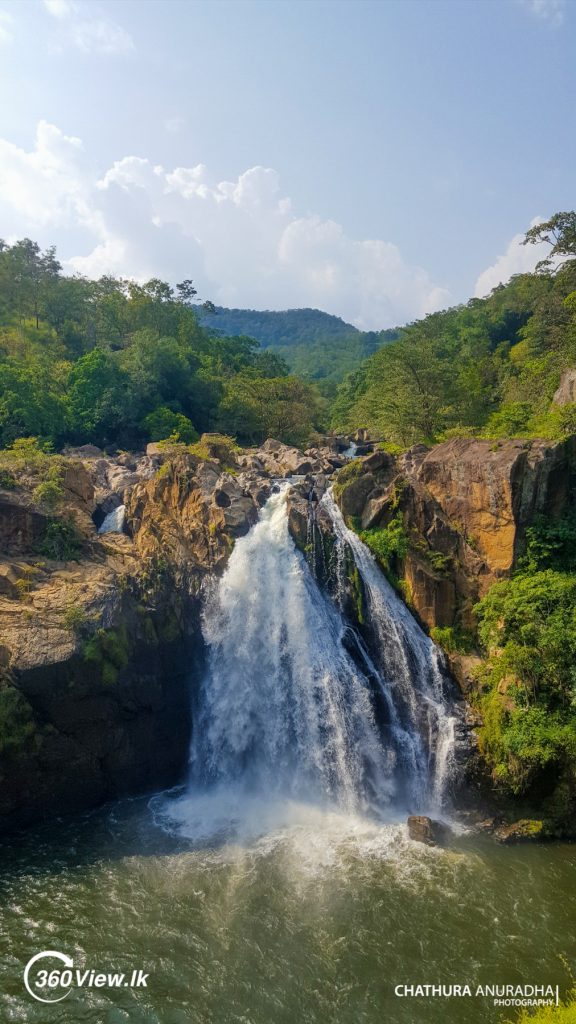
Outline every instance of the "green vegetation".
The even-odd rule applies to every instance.
[[[18,689],[10,685],[0,687],[0,753],[4,754],[19,747],[34,734],[35,728],[32,710],[28,702]]]
[[[532,1011],[526,1008],[521,1010],[520,1015],[513,1021],[508,1020],[505,1024],[576,1024],[576,990],[572,989],[565,1000],[558,1006],[545,1006]]]
[[[469,654],[473,652],[475,644],[472,636],[457,627],[433,627],[430,632],[431,639],[446,651],[453,654]]]
[[[60,561],[69,561],[78,560],[81,549],[81,542],[75,525],[72,519],[59,519],[53,518],[48,523],[41,542],[37,545],[36,552],[48,558]]]
[[[214,331],[232,336],[249,336],[257,340],[264,348],[285,360],[292,372],[317,384],[324,395],[333,397],[337,385],[346,374],[356,369],[363,360],[375,352],[381,345],[390,343],[398,337],[398,331],[362,332],[339,318],[315,309],[295,309],[283,311],[259,311],[213,307],[208,310],[197,306],[200,321]]]
[[[404,524],[402,516],[398,513],[385,527],[368,529],[359,533],[360,538],[369,548],[375,556],[387,575],[392,575],[396,560],[401,560],[405,558],[408,548],[408,536]]]
[[[74,603],[70,603],[64,613],[62,623],[65,629],[75,633],[81,633],[88,621],[86,613],[82,606]]]
[[[350,461],[338,471],[333,486],[333,491],[336,498],[340,497],[346,487],[354,480],[362,476],[365,471],[363,461],[359,459],[355,459]]]
[[[566,782],[569,790],[575,781],[576,749],[576,520],[571,518],[556,522],[536,523],[528,532],[526,553],[512,578],[495,583],[475,609],[479,620],[479,638],[488,658],[480,673],[481,692],[478,698],[484,721],[479,737],[481,747],[502,789],[515,795],[526,794],[542,786],[550,772],[559,784],[555,789],[556,812],[562,813],[566,795]]]
[[[216,335],[201,324],[191,303],[196,291],[188,280],[173,288],[156,278],[142,284],[106,276],[95,282],[78,276],[65,278],[52,248],[42,252],[37,244],[26,238],[10,246],[0,241],[0,448],[16,447],[22,438],[39,438],[38,449],[86,443],[131,449],[166,438],[190,444],[203,432],[217,430],[237,436],[241,443],[261,442],[269,433],[288,443],[303,443],[322,423],[324,407],[316,387],[290,374],[286,362],[271,350],[264,351],[253,338]],[[39,498],[46,506],[58,500],[54,487],[42,489]],[[2,465],[4,475],[11,467]]]
[[[465,305],[431,315],[400,330],[398,340],[380,348],[342,383],[332,408],[332,423],[339,430],[352,430],[364,425],[384,441],[406,447],[417,442],[433,443],[456,436],[560,438],[576,432],[576,405],[555,406],[551,402],[563,369],[576,367],[576,245],[573,226],[576,214],[559,214],[528,232],[526,242],[550,241],[552,259],[563,258],[557,270],[548,262],[537,273],[517,275],[506,286],[498,286],[487,299],[473,299]]]
[[[98,669],[103,684],[107,686],[114,685],[118,680],[120,672],[128,665],[130,657],[130,647],[127,626],[122,626],[117,629],[98,629],[84,646],[84,660]]]

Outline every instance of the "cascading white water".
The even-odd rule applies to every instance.
[[[103,534],[112,532],[123,533],[126,516],[125,513],[125,505],[121,504],[107,514],[98,530],[98,534]]]
[[[394,752],[382,744],[374,715],[370,682],[342,645],[346,626],[337,608],[323,595],[289,533],[286,501],[289,485],[284,483],[268,501],[255,528],[237,542],[224,575],[207,597],[202,626],[209,651],[209,666],[203,685],[192,748],[191,775],[193,785],[242,783],[247,790],[340,807],[345,811],[380,809],[394,796]]]
[[[362,831],[361,819],[390,820],[399,812],[439,809],[453,743],[453,723],[443,703],[441,675],[435,649],[386,582],[364,545],[348,530],[330,496],[322,499],[334,525],[337,557],[342,566],[347,545],[352,552],[363,581],[377,638],[375,658],[347,621],[341,607],[322,591],[289,533],[287,506],[289,483],[282,483],[268,500],[257,523],[246,536],[237,541],[222,579],[213,582],[204,602],[203,628],[209,663],[196,702],[188,793],[152,801],[157,822],[197,841],[273,835],[288,822],[310,835],[310,813],[322,812],[324,822],[343,821],[355,836]]]
[[[439,650],[424,633],[378,567],[370,551],[355,533],[347,527],[330,491],[322,498],[322,505],[330,517],[336,538],[337,572],[343,573],[346,548],[351,552],[363,583],[367,601],[370,626],[375,638],[377,667],[385,689],[389,694],[397,719],[410,739],[403,749],[409,794],[417,806],[440,807],[447,782],[454,763],[454,743],[456,718],[444,694],[445,682],[439,661]]]

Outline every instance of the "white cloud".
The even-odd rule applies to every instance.
[[[69,0],[43,0],[44,6],[49,14],[56,18],[64,18],[69,16],[76,10],[77,5]]]
[[[12,16],[6,11],[0,11],[0,45],[11,43],[13,39],[13,31],[12,33],[13,20]]]
[[[565,0],[517,0],[525,10],[538,19],[547,23],[552,27],[557,28],[561,27],[564,22],[564,17],[566,6]]]
[[[18,235],[28,234],[45,244],[54,240],[69,269],[95,276],[110,272],[142,279],[157,275],[172,281],[193,277],[202,297],[220,304],[259,308],[320,307],[371,330],[401,323],[447,305],[451,296],[431,280],[426,270],[406,263],[397,245],[379,239],[359,240],[349,237],[340,224],[313,214],[299,215],[282,191],[277,171],[256,165],[230,181],[214,181],[205,164],[167,169],[139,156],[124,156],[98,176],[94,171],[79,139],[67,136],[54,126],[41,121],[34,148],[29,152],[0,139],[0,218]]]
[[[488,295],[497,285],[506,283],[513,275],[532,272],[539,261],[547,257],[550,247],[544,243],[533,245],[522,245],[525,233],[514,235],[505,252],[496,259],[495,263],[480,274],[477,280],[475,288],[475,296],[479,298]],[[538,216],[531,221],[530,228],[542,222],[544,218]]]
[[[85,16],[86,4],[82,7],[73,0],[43,0],[46,12],[62,24],[56,38],[59,46],[70,45],[85,53],[99,53],[105,55],[125,55],[135,50],[134,43],[129,33],[120,25],[112,19],[102,16]]]

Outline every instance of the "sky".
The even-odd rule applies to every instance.
[[[9,241],[28,235],[44,246],[55,243],[66,273],[195,281],[200,299],[242,308],[279,309],[310,306],[338,315],[364,329],[389,328],[488,291],[514,273],[531,270],[542,253],[520,244],[529,225],[575,206],[576,0],[199,0],[0,0],[0,236]]]

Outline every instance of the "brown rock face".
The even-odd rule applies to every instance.
[[[553,402],[557,405],[561,406],[576,402],[576,369],[567,369],[562,374],[560,384],[553,397]]]
[[[473,606],[496,579],[510,572],[522,552],[526,530],[537,515],[559,517],[569,508],[576,485],[574,440],[554,443],[539,440],[495,442],[465,438],[448,441],[430,450],[418,445],[396,460],[378,451],[364,460],[363,469],[343,487],[339,500],[344,516],[359,518],[363,529],[385,528],[394,516],[401,515],[408,535],[408,552],[402,564],[397,566],[398,574],[406,579],[413,608],[428,627],[460,626],[469,630],[473,625]]]
[[[43,512],[34,499],[35,480],[20,479],[14,491],[0,493],[0,832],[32,823],[45,817],[87,807],[121,795],[176,783],[185,770],[191,728],[190,687],[203,656],[197,593],[207,573],[223,569],[236,537],[246,532],[257,517],[259,499],[266,495],[270,482],[248,467],[236,475],[220,463],[184,454],[156,462],[156,475],[146,480],[154,460],[132,457],[104,458],[98,453],[83,451],[64,466],[62,504],[52,513]],[[77,561],[59,562],[35,552],[49,521],[73,517],[82,540]],[[98,537],[91,516],[97,496],[117,501],[117,490],[126,498],[130,536],[108,534]]]
[[[222,472],[218,462],[205,461],[188,453],[169,461],[152,479],[138,483],[130,492],[126,506],[126,520],[139,554],[145,558],[166,561],[178,572],[188,574],[193,566],[201,573],[219,571],[224,565],[230,550],[231,539],[246,533],[257,518],[258,506],[254,498],[235,476]]]
[[[558,444],[542,441],[513,441],[494,442],[462,438],[439,445],[425,455],[416,471],[416,479],[438,503],[445,515],[471,542],[485,562],[491,574],[500,575],[512,568],[524,530],[537,514],[553,515],[567,506],[573,484],[570,456],[574,447],[568,442]]]

